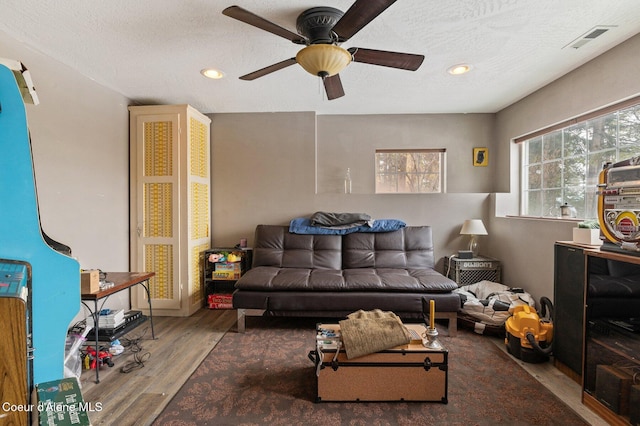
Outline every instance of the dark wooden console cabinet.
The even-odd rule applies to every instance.
[[[640,330],[635,327],[640,319],[640,300],[637,296],[620,298],[593,295],[593,281],[602,278],[602,265],[622,265],[626,267],[640,266],[640,256],[636,256],[601,250],[597,248],[577,245],[570,242],[556,242],[554,249],[555,270],[554,275],[554,362],[557,367],[582,385],[582,402],[612,425],[635,425],[640,423],[640,406],[629,398],[628,377],[640,376]],[[635,274],[623,277],[629,286],[636,286],[640,279],[640,275]],[[620,377],[627,380],[627,389],[618,393],[617,386],[613,392],[611,383],[620,384]],[[636,381],[635,386],[640,388],[640,382]],[[615,396],[607,397],[612,391]]]

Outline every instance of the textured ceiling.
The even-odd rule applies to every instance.
[[[312,6],[331,6],[346,12],[353,0],[67,0],[63,2],[34,0],[2,0],[0,7],[0,29],[12,37],[139,103],[189,103],[205,113],[236,112],[315,111],[320,114],[463,113],[496,112],[590,60],[640,31],[640,0],[399,0],[343,45],[422,54],[426,57],[420,69],[412,72],[352,62],[340,75],[346,96],[328,102],[320,80],[295,65],[252,81],[238,80],[239,76],[294,56],[301,47],[285,39],[222,15],[224,7],[235,4],[294,32],[297,15]],[[567,46],[597,26],[610,26],[610,30],[577,50]],[[446,71],[449,66],[464,62],[474,66],[469,74],[451,77]],[[217,67],[226,73],[222,80],[205,79],[198,71],[207,67]]]

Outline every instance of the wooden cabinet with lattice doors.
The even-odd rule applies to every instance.
[[[210,248],[210,119],[188,105],[164,105],[160,106],[129,106],[130,124],[131,259],[131,271],[155,271],[155,275],[150,281],[150,292],[154,315],[175,316],[188,316],[204,306],[205,300],[202,278],[201,253]],[[148,311],[147,296],[143,289],[132,289],[131,300],[133,309]]]

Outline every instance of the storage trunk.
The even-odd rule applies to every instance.
[[[413,340],[410,344],[348,360],[345,352],[342,348],[336,353],[336,345],[325,339],[318,339],[316,349],[309,354],[316,365],[317,385],[317,393],[316,402],[339,401],[414,401],[447,403],[448,375],[448,353],[447,349],[432,350],[423,346],[421,340]],[[415,331],[419,337],[426,328],[422,325],[408,324],[407,328]],[[333,329],[339,333],[339,324],[318,324],[317,329]]]

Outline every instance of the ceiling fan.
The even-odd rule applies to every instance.
[[[237,6],[231,6],[223,10],[223,14],[289,40],[294,43],[306,46],[297,53],[296,57],[279,62],[240,77],[243,80],[253,80],[297,63],[310,73],[322,78],[328,100],[345,96],[339,73],[352,61],[413,71],[418,70],[424,59],[424,55],[385,51],[353,47],[345,49],[339,45],[348,40],[397,0],[356,0],[346,12],[330,7],[316,7],[306,10],[299,15],[296,22],[297,34]]]

